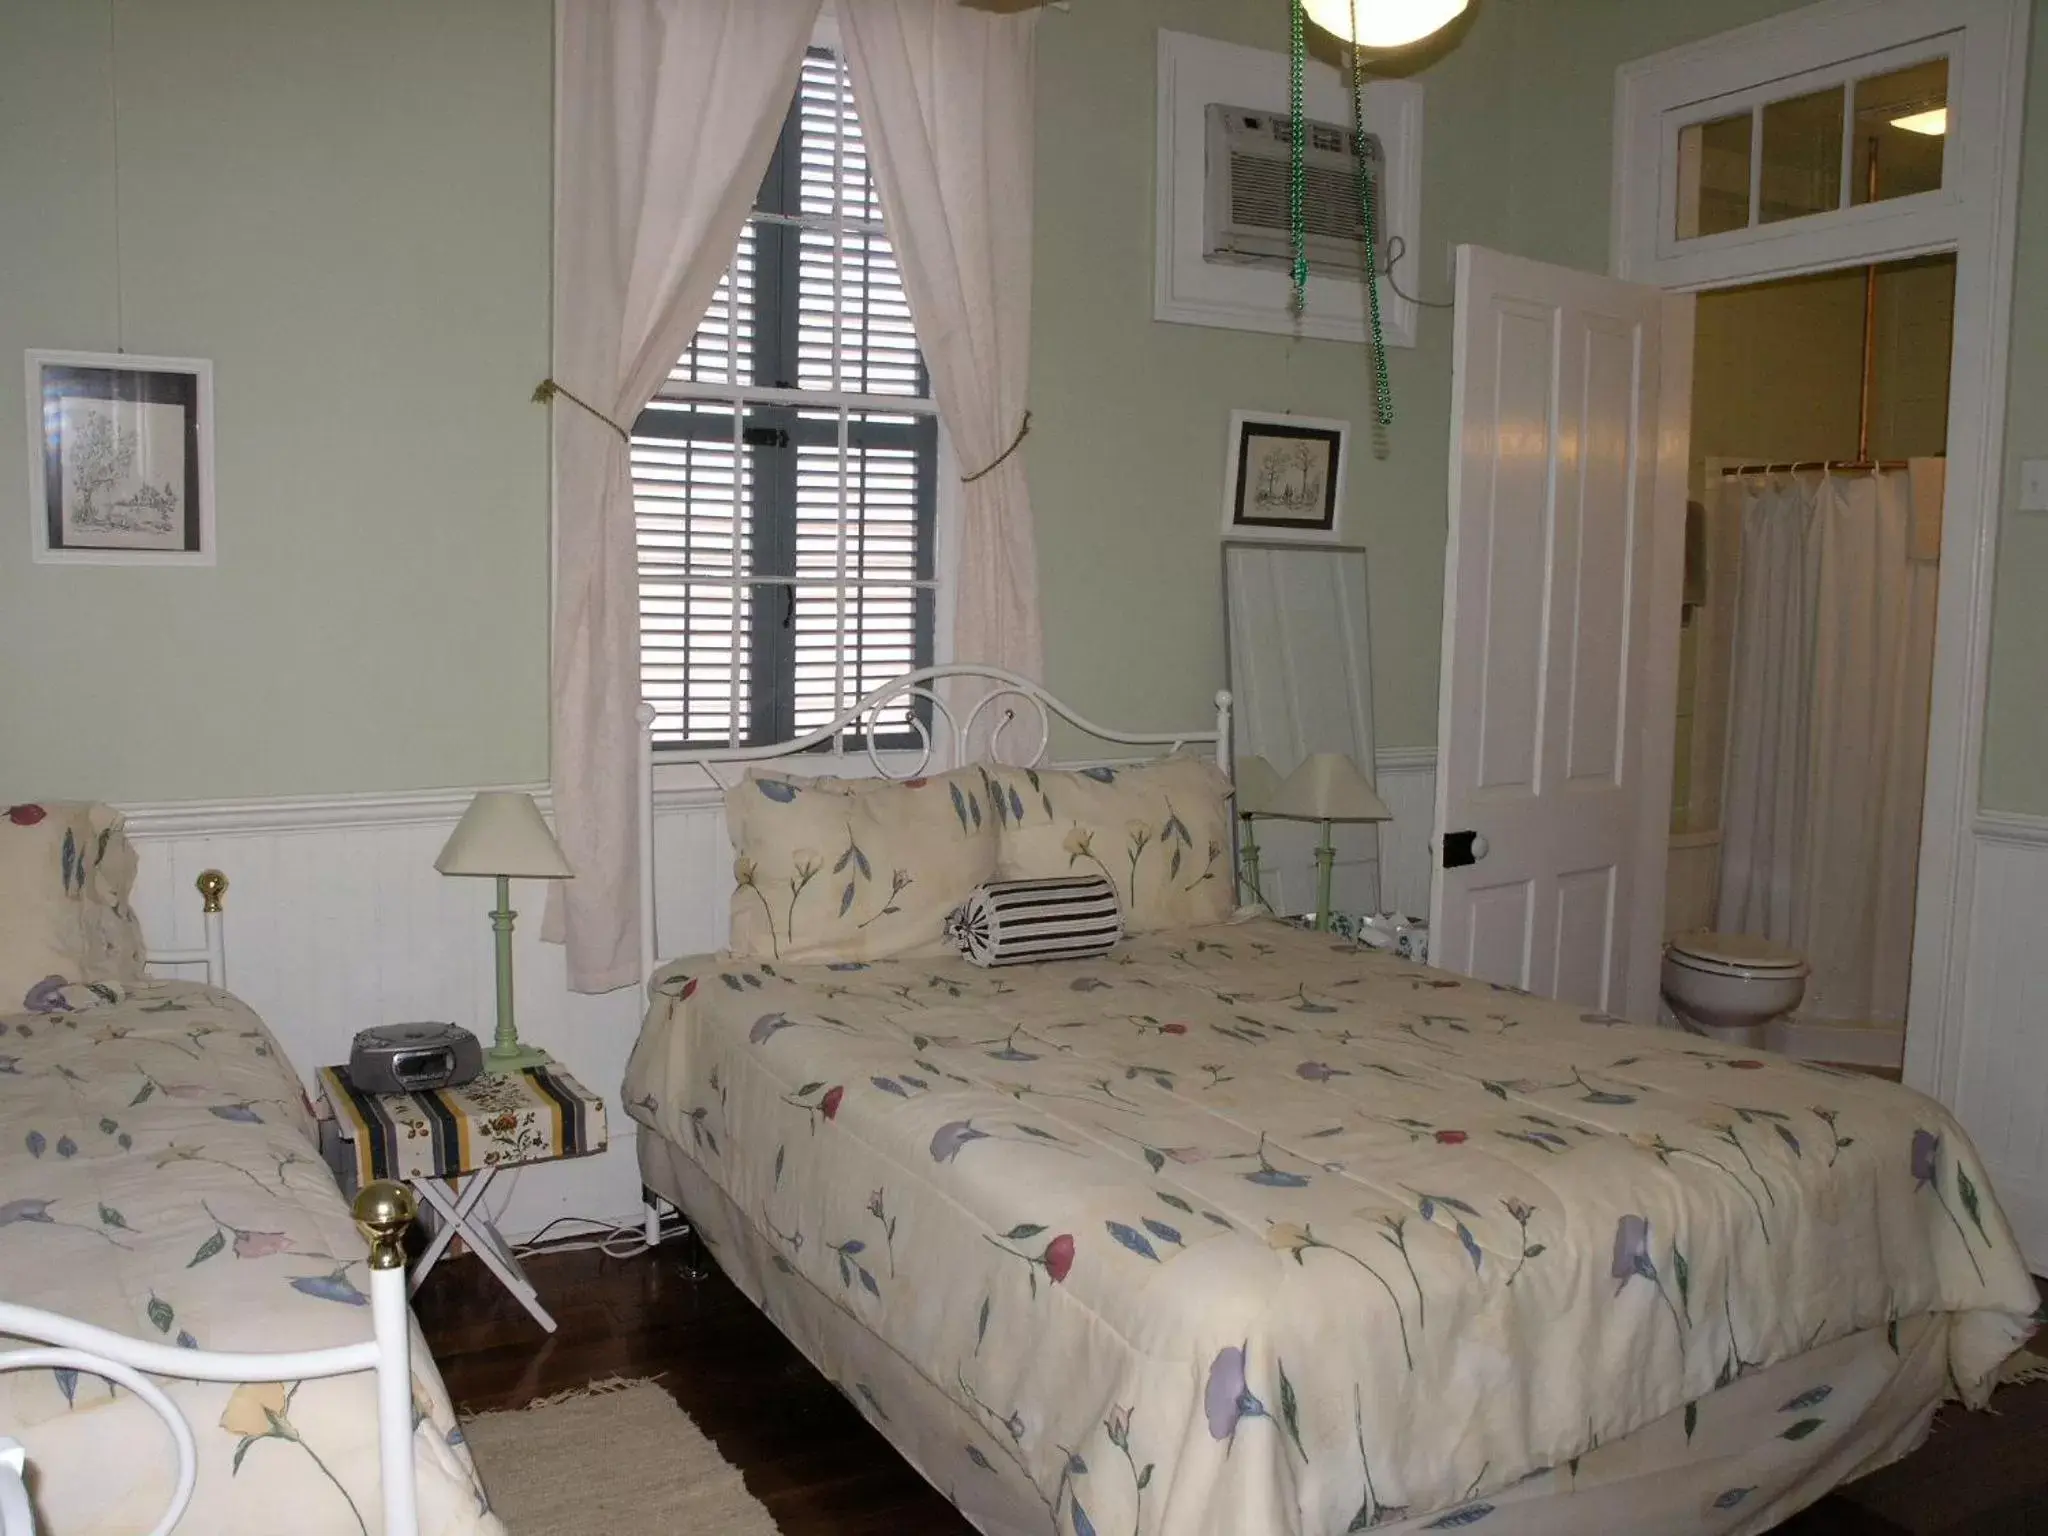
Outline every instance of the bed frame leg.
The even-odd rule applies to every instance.
[[[710,1277],[713,1268],[708,1252],[694,1225],[689,1223],[679,1235],[681,1240],[680,1247],[679,1267],[685,1278],[694,1281],[701,1281]]]
[[[664,1235],[661,1223],[661,1211],[664,1206],[674,1209],[685,1220],[668,1234],[678,1240],[677,1265],[684,1277],[691,1280],[703,1280],[711,1274],[712,1266],[707,1249],[683,1209],[643,1184],[642,1188],[645,1246],[650,1251],[662,1243]]]

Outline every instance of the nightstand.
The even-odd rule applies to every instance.
[[[436,1232],[411,1272],[409,1294],[415,1292],[458,1234],[546,1331],[557,1327],[481,1200],[500,1169],[596,1154],[606,1149],[607,1127],[603,1102],[553,1062],[506,1074],[484,1074],[458,1087],[411,1093],[368,1093],[353,1086],[345,1066],[322,1067],[317,1074],[323,1110],[331,1119],[343,1173],[352,1166],[358,1186],[373,1179],[403,1179],[436,1216]]]

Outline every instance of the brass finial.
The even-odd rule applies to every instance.
[[[405,1264],[404,1239],[418,1212],[416,1196],[405,1185],[389,1180],[377,1180],[365,1185],[354,1198],[352,1212],[356,1225],[370,1245],[369,1266],[374,1270],[402,1269]]]
[[[223,897],[229,883],[227,877],[219,869],[207,869],[197,877],[195,884],[203,900],[203,911],[207,914],[217,914],[223,911]]]

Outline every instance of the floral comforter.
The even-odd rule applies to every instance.
[[[258,1018],[228,995],[182,982],[157,982],[126,989],[103,985],[41,988],[33,1002],[44,1011],[0,1018],[0,1297],[182,1347],[228,1350],[317,1349],[370,1337],[365,1246],[313,1141],[313,1122],[298,1080]],[[198,1489],[181,1529],[217,1536],[380,1532],[374,1381],[368,1374],[299,1384],[166,1384],[192,1425],[199,1451]],[[152,1527],[164,1509],[174,1465],[168,1438],[146,1406],[88,1374],[26,1370],[0,1376],[0,1424],[28,1448],[44,1529],[60,1536],[127,1536]],[[414,1390],[422,1533],[503,1536],[503,1526],[488,1512],[432,1359],[414,1331]]]
[[[1945,1350],[1953,1385],[1974,1404],[2030,1326],[2037,1297],[1967,1139],[1939,1105],[1898,1085],[1644,1028],[1263,922],[1138,937],[1106,960],[984,971],[952,957],[795,968],[721,958],[666,969],[626,1078],[628,1111],[691,1157],[772,1251],[775,1268],[814,1287],[948,1400],[968,1433],[921,1465],[962,1503],[978,1478],[1014,1483],[1059,1533],[1336,1531],[1424,1517],[1417,1529],[1480,1527],[1514,1485],[1664,1418],[1691,1440],[1697,1404],[1722,1386],[1855,1335]],[[1824,1455],[1835,1433],[1825,1383],[1786,1405],[1785,1451]],[[841,1383],[887,1432],[907,1408],[864,1377]],[[1753,1489],[1719,1489],[1724,1512]]]

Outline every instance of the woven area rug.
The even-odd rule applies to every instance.
[[[2005,1386],[2031,1384],[2048,1378],[2048,1359],[2028,1349],[2022,1349],[2006,1361],[2000,1372],[1998,1385]]]
[[[688,1531],[734,1536],[777,1536],[778,1528],[765,1507],[747,1492],[741,1476],[659,1385],[649,1380],[611,1380],[547,1399],[522,1409],[483,1414],[464,1421],[464,1430],[493,1506],[513,1536],[584,1536],[613,1531]]]

